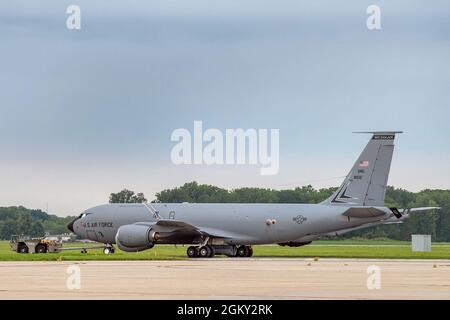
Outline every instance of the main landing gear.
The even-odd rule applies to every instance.
[[[209,258],[213,257],[217,254],[222,254],[226,255],[230,257],[251,257],[253,254],[253,250],[251,246],[218,246],[205,245],[201,246],[189,246],[187,249],[187,256],[190,258]]]
[[[251,257],[253,254],[253,250],[251,246],[239,246],[237,249],[236,255],[234,256],[239,257]]]
[[[187,252],[187,256],[191,258],[209,258],[214,257],[215,253],[214,247],[207,245],[206,246],[202,246],[198,247],[192,246],[188,247]]]

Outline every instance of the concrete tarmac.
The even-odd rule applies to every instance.
[[[320,259],[316,262],[312,259],[284,258],[269,259],[265,258],[216,258],[214,259],[196,259],[180,261],[91,261],[69,262],[0,262],[0,299],[194,299],[450,299],[450,260],[375,260],[353,259]],[[76,288],[78,282],[76,276],[79,269],[80,275],[80,289]],[[376,266],[369,270],[375,270],[375,274],[368,274],[368,266]],[[376,277],[377,270],[380,271],[379,283]]]

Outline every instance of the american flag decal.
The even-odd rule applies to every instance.
[[[359,167],[368,167],[369,165],[369,161],[365,160],[364,161],[360,161],[359,163]]]

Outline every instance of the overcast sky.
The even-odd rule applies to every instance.
[[[430,188],[450,188],[450,3],[446,1],[308,1],[202,1],[14,1],[0,1],[0,206],[17,205],[45,209],[47,204],[50,212],[61,216],[77,214],[88,207],[107,202],[109,194],[125,187],[144,193],[152,201],[156,192],[194,180],[227,188],[246,186],[286,188],[310,184],[316,187],[338,186],[362,149],[370,137],[350,133],[354,131],[389,130],[405,130],[397,140],[389,184],[415,191]],[[233,128],[280,129],[280,170],[276,176],[260,176],[258,166],[175,166],[170,159],[172,131],[177,128],[193,129],[193,120],[202,120],[205,128]],[[369,31],[366,26],[366,9],[371,3],[381,6],[381,30]],[[81,30],[67,30],[66,25],[66,7],[77,3],[81,8]]]

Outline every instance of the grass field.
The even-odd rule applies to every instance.
[[[285,247],[281,247],[277,245],[265,246],[254,246],[254,257],[281,257],[354,258],[373,258],[396,259],[450,259],[450,243],[434,243],[431,252],[412,252],[411,247],[409,242],[396,241],[373,241],[342,240],[338,241],[315,241],[311,245],[295,248]],[[187,247],[183,246],[164,245],[156,246],[152,249],[137,253],[128,253],[117,250],[115,254],[111,255],[104,255],[101,249],[96,249],[88,250],[88,253],[82,253],[78,250],[74,251],[67,251],[59,253],[35,254],[20,254],[10,251],[9,245],[9,241],[0,241],[0,261],[51,261],[98,260],[178,260],[187,259],[185,251]],[[65,247],[81,246],[80,244],[65,245]]]

